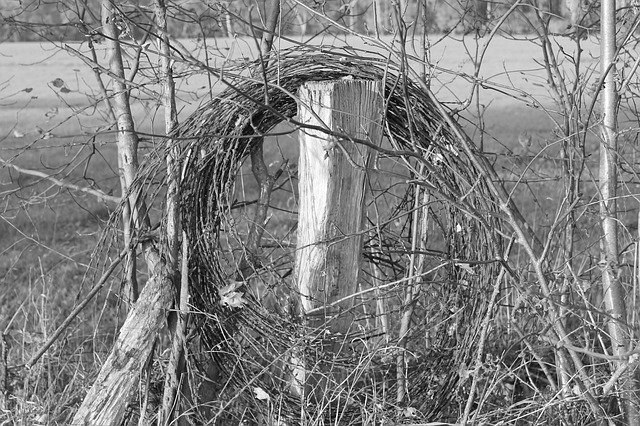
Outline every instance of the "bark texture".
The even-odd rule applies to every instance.
[[[174,412],[179,405],[179,393],[183,382],[185,366],[186,329],[188,306],[188,277],[183,273],[179,286],[180,299],[174,304],[177,309],[176,321],[171,321],[175,326],[172,330],[172,344],[168,367],[165,376],[162,405],[158,413],[158,425],[168,424],[173,418]],[[180,147],[167,137],[167,182],[166,224],[167,258],[168,274],[177,278],[180,265],[178,261],[180,240],[179,199],[180,164]],[[158,35],[159,65],[162,88],[162,102],[164,110],[165,134],[170,136],[178,124],[177,113],[169,36],[167,30],[166,3],[162,0],[155,0],[154,4],[156,28]],[[183,240],[183,254],[182,265],[183,271],[187,266],[188,244],[185,236]]]
[[[603,116],[601,130],[599,187],[601,224],[603,233],[602,248],[602,280],[605,306],[612,318],[607,324],[614,356],[621,356],[629,350],[629,341],[630,333],[627,327],[627,314],[625,300],[625,291],[618,277],[619,260],[618,255],[617,222],[617,157],[618,153],[617,130],[617,101],[618,95],[616,89],[616,0],[603,0],[601,4],[601,71],[604,76],[604,86],[601,99]],[[626,416],[627,424],[640,424],[640,414],[636,392],[636,381],[633,376],[635,369],[631,368],[620,384],[621,397],[626,400]],[[623,366],[624,361],[620,360],[614,364],[614,370]]]
[[[121,329],[112,351],[102,367],[99,374],[73,419],[71,425],[120,425],[131,397],[136,388],[142,369],[150,355],[158,332],[166,322],[167,310],[160,307],[169,307],[175,298],[172,282],[159,271],[154,271],[153,278],[145,285],[138,300],[131,310]],[[160,263],[157,268],[162,269]]]

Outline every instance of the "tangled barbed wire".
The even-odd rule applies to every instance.
[[[491,291],[499,272],[503,249],[492,195],[427,91],[386,59],[366,59],[335,50],[328,52],[298,48],[280,52],[249,77],[246,69],[229,69],[223,74],[228,88],[193,113],[172,136],[184,159],[180,191],[182,226],[190,242],[189,264],[192,304],[203,350],[198,359],[206,365],[217,399],[198,403],[211,405],[216,418],[241,418],[267,416],[294,419],[302,416],[313,423],[329,418],[342,424],[377,422],[396,414],[415,419],[458,418],[463,402],[465,369],[475,360],[481,323],[489,308]],[[348,335],[335,335],[305,322],[296,307],[300,294],[294,279],[294,265],[297,200],[295,159],[281,157],[268,201],[271,218],[255,218],[260,202],[260,188],[245,183],[245,161],[257,162],[270,135],[297,132],[305,127],[297,117],[298,89],[306,82],[346,79],[383,81],[384,95],[383,140],[376,144],[366,140],[354,140],[375,150],[376,159],[367,171],[366,226],[358,292],[351,297],[354,322]],[[304,356],[312,373],[342,372],[343,382],[337,385],[326,379],[307,401],[291,392],[292,356]],[[166,157],[157,154],[148,163],[141,176],[156,179]],[[261,232],[260,244],[251,247],[252,232]],[[273,130],[282,122],[291,127],[285,132]],[[338,138],[353,140],[353,136],[334,134]]]

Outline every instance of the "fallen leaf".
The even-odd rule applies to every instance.
[[[243,297],[243,293],[237,292],[231,292],[221,297],[220,305],[221,305],[233,308],[243,308],[247,301]]]
[[[253,390],[255,395],[258,400],[266,401],[270,400],[270,396],[260,387],[254,387]]]
[[[471,264],[465,263],[457,263],[455,264],[466,272],[470,274],[474,275],[476,274],[475,272],[470,265]]]
[[[412,407],[405,407],[402,412],[402,416],[405,418],[414,418],[418,416],[418,412],[416,408]]]
[[[231,281],[230,283],[218,289],[218,292],[220,297],[220,301],[219,303],[223,306],[234,308],[242,308],[248,302],[243,297],[244,293],[236,291],[243,283],[242,281]]]
[[[52,117],[56,116],[58,113],[58,107],[53,107],[52,109],[45,113],[45,117],[51,118]]]
[[[57,88],[61,88],[65,85],[64,81],[60,78],[56,78],[51,82],[53,86]]]

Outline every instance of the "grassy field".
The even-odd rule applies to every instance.
[[[5,166],[0,173],[4,207],[0,223],[0,331],[6,330],[10,347],[9,365],[24,363],[35,352],[73,307],[84,290],[90,286],[95,273],[92,255],[114,206],[100,201],[89,195],[65,189]],[[54,175],[67,181],[118,196],[119,192],[114,135],[105,127],[106,117],[93,72],[85,64],[55,46],[32,43],[0,44],[0,158],[8,163]],[[476,71],[484,86],[479,101],[459,115],[473,140],[482,141],[502,176],[514,178],[520,174],[529,155],[543,151],[550,157],[555,156],[554,107],[545,87],[546,77],[540,66],[541,49],[528,39],[510,40],[499,38],[491,41],[479,70],[474,69],[473,59],[479,49],[472,38],[439,40],[433,36],[429,57],[436,67],[428,70],[434,92],[451,108],[456,108],[471,95],[470,77]],[[67,338],[56,343],[42,362],[29,372],[17,391],[19,412],[14,417],[41,424],[66,418],[73,410],[95,371],[93,367],[105,357],[124,310],[119,301],[120,282],[114,279],[108,288],[74,324]],[[552,159],[541,163],[538,172],[548,180],[529,185],[530,194],[518,195],[526,215],[534,223],[545,220],[546,209],[557,204],[558,189],[552,186],[559,167]],[[184,119],[197,105],[223,89],[214,79],[211,93],[206,75],[195,73],[178,80],[180,118]],[[211,65],[219,69],[227,62],[255,58],[255,49],[251,40],[209,40]],[[138,129],[146,133],[141,148],[151,146],[160,139],[150,135],[162,129],[162,113],[155,101],[147,97],[132,103]],[[268,140],[267,162],[277,163],[286,158],[295,163],[297,149],[294,136]],[[380,46],[358,39],[324,39],[313,42],[344,46],[384,54]],[[585,66],[593,68],[598,52],[597,44],[587,40],[582,47],[587,52]],[[202,42],[183,41],[186,48],[203,60]],[[242,178],[249,193],[256,187],[246,169]],[[531,136],[530,148],[522,148],[518,142],[523,133]],[[574,47],[568,39],[558,39],[557,43],[569,51]],[[477,130],[479,110],[482,118],[485,134]],[[564,63],[567,75],[571,74],[571,64]],[[276,48],[288,47],[283,41]]]

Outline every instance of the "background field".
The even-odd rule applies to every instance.
[[[0,94],[0,137],[2,158],[22,166],[55,171],[80,183],[82,177],[108,193],[117,191],[118,183],[115,167],[113,143],[115,136],[103,128],[106,118],[93,72],[86,64],[57,47],[38,43],[5,43],[0,46],[2,84]],[[431,35],[429,55],[433,67],[425,71],[431,75],[431,85],[440,100],[453,109],[459,108],[471,95],[471,82],[475,71],[474,62],[485,43],[488,47],[476,76],[484,82],[478,103],[476,98],[459,117],[470,135],[489,153],[507,154],[522,153],[517,139],[522,132],[531,136],[531,152],[538,152],[544,147],[543,155],[554,156],[553,133],[556,108],[548,93],[545,73],[540,65],[542,54],[540,47],[525,37],[518,39],[480,39],[478,46],[472,37],[442,39]],[[212,76],[210,92],[208,76],[187,70],[178,80],[178,108],[183,119],[200,104],[221,91],[225,87]],[[207,39],[210,66],[222,70],[231,64],[255,59],[255,42],[250,39]],[[138,130],[147,134],[142,144],[154,144],[153,130],[163,128],[162,115],[156,102],[142,94],[133,104]],[[347,47],[360,54],[366,50],[376,55],[384,52],[380,47],[359,38],[337,38],[314,39],[313,43]],[[36,178],[21,176],[4,168],[3,173],[3,191],[10,191],[17,186],[25,187]],[[595,67],[600,47],[592,40],[582,41],[583,67]],[[202,41],[183,40],[183,48],[204,61],[204,45]],[[568,38],[558,38],[553,41],[569,54],[575,51],[576,44]],[[45,213],[49,218],[59,214],[68,220],[74,215],[56,208]],[[293,43],[279,40],[277,49],[290,47]],[[295,144],[285,143],[285,149],[295,155]],[[80,164],[80,170],[68,166],[69,159],[75,156],[74,164]],[[564,61],[563,67],[570,76],[572,64]],[[411,65],[420,73],[425,70],[414,60]],[[87,46],[69,43],[70,48],[81,50]],[[412,46],[414,56],[421,56],[419,46]],[[57,79],[64,83],[63,90],[52,83]],[[88,198],[90,212],[97,208]],[[483,127],[484,133],[478,129],[479,122]]]

